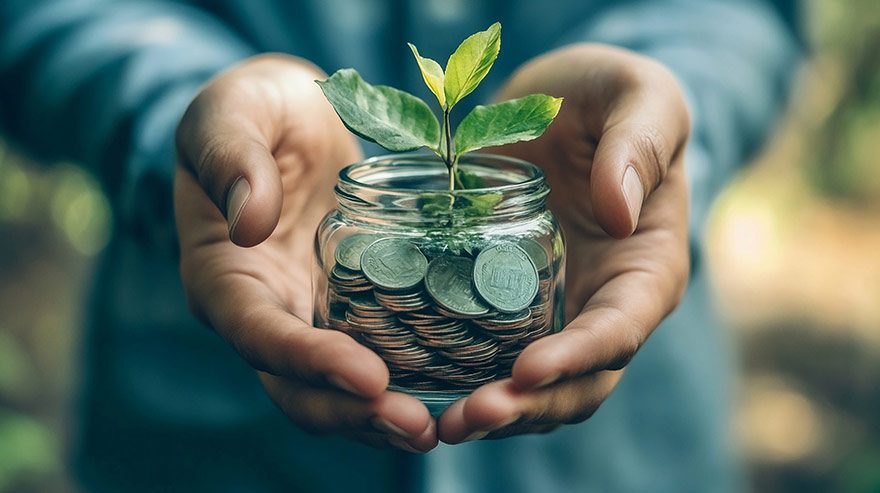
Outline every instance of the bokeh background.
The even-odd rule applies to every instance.
[[[707,239],[706,261],[715,285],[715,298],[740,346],[741,373],[735,434],[751,472],[755,492],[880,492],[880,89],[880,0],[813,0],[806,3],[805,20],[813,55],[801,74],[789,113],[764,151],[720,196],[713,213]],[[73,491],[65,474],[66,445],[72,432],[70,416],[75,390],[84,298],[88,293],[93,264],[111,235],[111,210],[96,181],[72,163],[40,165],[13,153],[0,140],[0,493],[55,492]]]

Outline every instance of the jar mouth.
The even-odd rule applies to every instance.
[[[436,155],[423,153],[378,156],[349,165],[341,170],[335,191],[340,212],[354,220],[380,220],[412,224],[448,220],[450,216],[442,214],[426,214],[425,203],[441,196],[451,199],[452,204],[483,202],[490,196],[492,204],[489,210],[476,215],[469,215],[468,221],[487,221],[532,215],[545,209],[549,190],[542,170],[529,162],[501,155],[478,153],[467,154],[460,159],[458,166],[472,181],[480,181],[482,186],[463,189],[458,187],[451,193],[448,188],[449,174],[444,161]]]
[[[339,173],[339,181],[354,190],[370,190],[379,192],[414,193],[448,193],[448,170],[443,160],[436,155],[424,153],[396,154],[372,157],[345,167]],[[502,170],[509,180],[496,175],[494,184],[477,188],[457,189],[452,193],[456,195],[479,194],[494,192],[508,193],[525,192],[544,183],[544,173],[540,168],[526,161],[502,155],[483,153],[470,153],[461,158],[458,165],[461,170],[474,173],[485,180],[484,168],[489,168],[493,171]],[[399,183],[412,179],[412,186],[398,186],[390,183]],[[431,187],[416,186],[417,182],[424,185],[426,181],[435,185]]]

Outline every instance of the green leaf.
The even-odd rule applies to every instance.
[[[478,32],[465,39],[447,61],[444,84],[447,108],[451,108],[476,88],[491,68],[500,50],[500,36],[501,24],[496,22],[485,31]]]
[[[436,97],[442,109],[446,109],[446,98],[444,88],[444,72],[440,65],[433,59],[422,57],[419,53],[417,47],[411,43],[408,44],[417,62],[425,83],[431,91]]]
[[[462,208],[463,213],[468,216],[486,216],[491,215],[494,211],[496,205],[502,200],[503,196],[501,192],[489,192],[487,193],[470,195],[463,195],[463,197],[469,204]]]
[[[455,137],[455,145],[457,155],[482,148],[535,139],[541,135],[557,115],[563,99],[540,94],[534,94],[523,97],[487,106],[478,105],[466,116],[457,129]]]
[[[426,193],[421,196],[421,201],[420,210],[425,214],[429,216],[435,216],[447,214],[451,211],[454,202],[454,198],[452,195],[444,193]]]
[[[477,194],[469,193],[456,197],[447,193],[425,193],[421,195],[420,209],[422,213],[428,216],[458,216],[470,217],[491,215],[497,205],[503,198],[502,192],[488,192]]]
[[[341,69],[324,81],[316,81],[348,129],[362,138],[374,142],[391,151],[399,152],[412,150],[422,147],[437,148],[440,138],[440,128],[438,120],[424,101],[410,94],[388,86],[373,86],[364,81],[354,69]]]
[[[464,189],[476,189],[485,187],[485,183],[483,179],[477,175],[461,169],[458,169],[458,176],[461,183]]]

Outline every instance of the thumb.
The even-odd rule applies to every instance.
[[[616,238],[625,238],[636,230],[642,207],[652,192],[662,183],[670,166],[677,165],[678,157],[686,142],[689,131],[689,119],[682,98],[660,98],[655,94],[649,98],[656,102],[653,107],[645,102],[649,97],[628,98],[630,103],[616,108],[601,135],[596,150],[591,172],[591,194],[593,211],[598,222],[607,233]]]
[[[240,246],[249,247],[259,244],[271,235],[279,221],[282,204],[282,184],[277,164],[266,140],[255,127],[228,115],[200,116],[200,109],[191,107],[182,120],[177,133],[178,152],[185,167],[195,174],[202,187],[226,220],[230,239]]]

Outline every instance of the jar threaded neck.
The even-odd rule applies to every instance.
[[[527,219],[545,211],[549,187],[540,168],[526,161],[499,155],[474,153],[464,156],[459,163],[459,169],[481,181],[485,187],[448,192],[448,172],[444,162],[439,157],[428,154],[410,154],[378,156],[351,165],[341,170],[335,190],[339,212],[353,220],[386,222],[392,224],[441,223],[454,217],[457,223],[481,223]],[[449,212],[445,212],[443,204],[449,205]],[[467,207],[481,204],[481,209]]]

